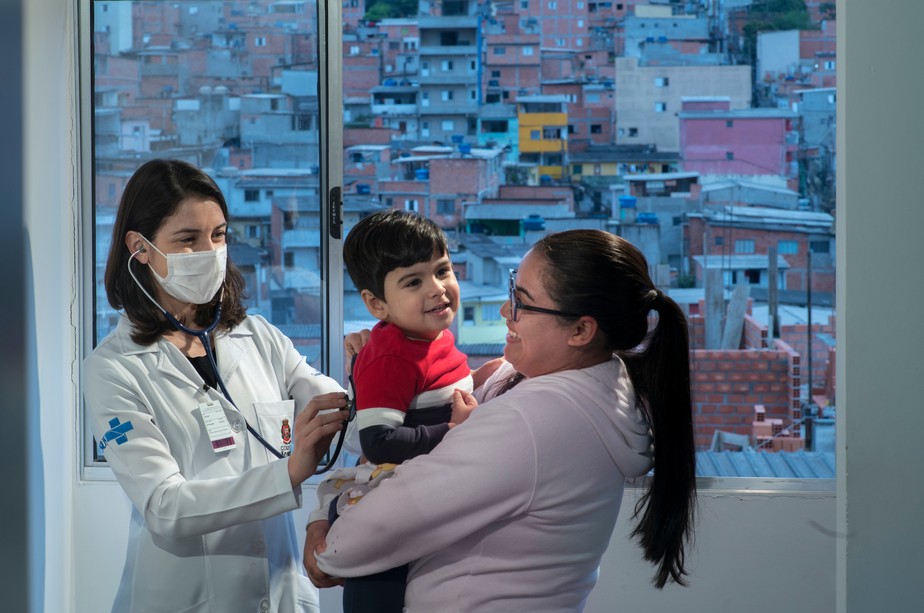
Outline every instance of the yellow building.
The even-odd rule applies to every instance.
[[[563,95],[537,95],[520,97],[517,101],[518,112],[519,162],[526,165],[535,165],[540,183],[561,179],[564,174],[568,152],[568,121],[567,108],[568,98]]]

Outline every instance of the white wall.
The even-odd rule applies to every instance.
[[[845,0],[838,0],[839,78],[838,291],[838,410],[839,454],[837,503],[831,492],[798,492],[782,496],[753,492],[703,491],[692,587],[656,592],[647,585],[651,570],[639,561],[638,548],[625,542],[629,496],[588,611],[636,610],[657,611],[778,611],[783,598],[793,610],[837,611],[902,610],[917,599],[924,563],[920,517],[924,508],[919,440],[924,424],[919,388],[924,330],[919,315],[924,289],[919,271],[921,256],[920,151],[922,123],[915,112],[922,95],[916,62],[921,46],[916,24],[924,23],[924,4],[915,1],[853,4],[848,14]],[[79,479],[77,369],[79,363],[77,284],[78,247],[74,11],[73,0],[30,0],[24,5],[25,213],[30,269],[25,293],[37,360],[29,366],[38,391],[28,406],[37,426],[28,433],[27,447],[42,451],[29,462],[39,505],[28,510],[39,527],[32,546],[33,560],[44,572],[31,610],[79,613],[108,610],[122,564],[129,504],[114,483],[84,483]],[[852,30],[849,56],[843,42]]]
[[[919,27],[924,21],[924,4],[917,0],[894,0],[887,2],[841,2],[837,4],[838,17],[837,234],[838,290],[837,432],[845,432],[838,455],[838,488],[837,611],[849,612],[920,610],[924,564],[924,500],[922,446],[924,419],[921,382],[924,371],[924,328],[921,318],[924,296],[922,238],[923,221],[921,168],[924,126],[921,115],[924,87],[918,62],[923,50]]]

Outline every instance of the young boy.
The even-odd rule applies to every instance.
[[[449,258],[447,240],[441,229],[429,219],[407,211],[389,209],[362,219],[346,236],[343,253],[347,270],[371,315],[381,321],[373,328],[368,342],[358,354],[352,370],[355,389],[356,422],[362,452],[368,463],[360,470],[348,493],[341,496],[331,508],[332,519],[358,501],[362,493],[390,474],[395,465],[433,449],[453,426],[451,404],[455,389],[472,392],[473,382],[466,355],[457,349],[450,327],[460,304],[460,290]],[[402,611],[407,566],[378,575],[348,579],[344,586],[344,613]],[[343,480],[336,480],[340,491],[345,491]]]

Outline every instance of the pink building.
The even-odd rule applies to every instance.
[[[798,189],[798,170],[796,156],[798,147],[797,114],[791,111],[765,108],[730,110],[728,99],[684,99],[679,117],[680,127],[680,150],[683,170],[707,175],[741,176],[770,175],[784,177],[790,189]]]

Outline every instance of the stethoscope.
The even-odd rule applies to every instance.
[[[216,306],[215,315],[211,323],[203,329],[193,329],[184,325],[157,302],[137,279],[131,269],[131,260],[144,249],[141,248],[130,256],[128,268],[129,272],[142,292],[158,307],[165,317],[175,328],[184,333],[198,338],[204,348],[208,360],[214,374],[216,383],[226,399],[235,409],[240,414],[248,432],[255,437],[257,441],[277,458],[282,459],[286,457],[257,432],[246,419],[230,395],[220,374],[215,354],[210,341],[209,336],[219,324],[222,310],[221,298],[224,290],[222,287]],[[348,395],[347,402],[347,407],[349,411],[349,418],[345,420],[333,454],[328,451],[328,461],[323,467],[316,470],[314,474],[318,475],[329,471],[335,464],[341,451],[346,433],[348,422],[352,421],[355,411],[353,400]],[[353,386],[352,373],[349,377],[351,390]]]

